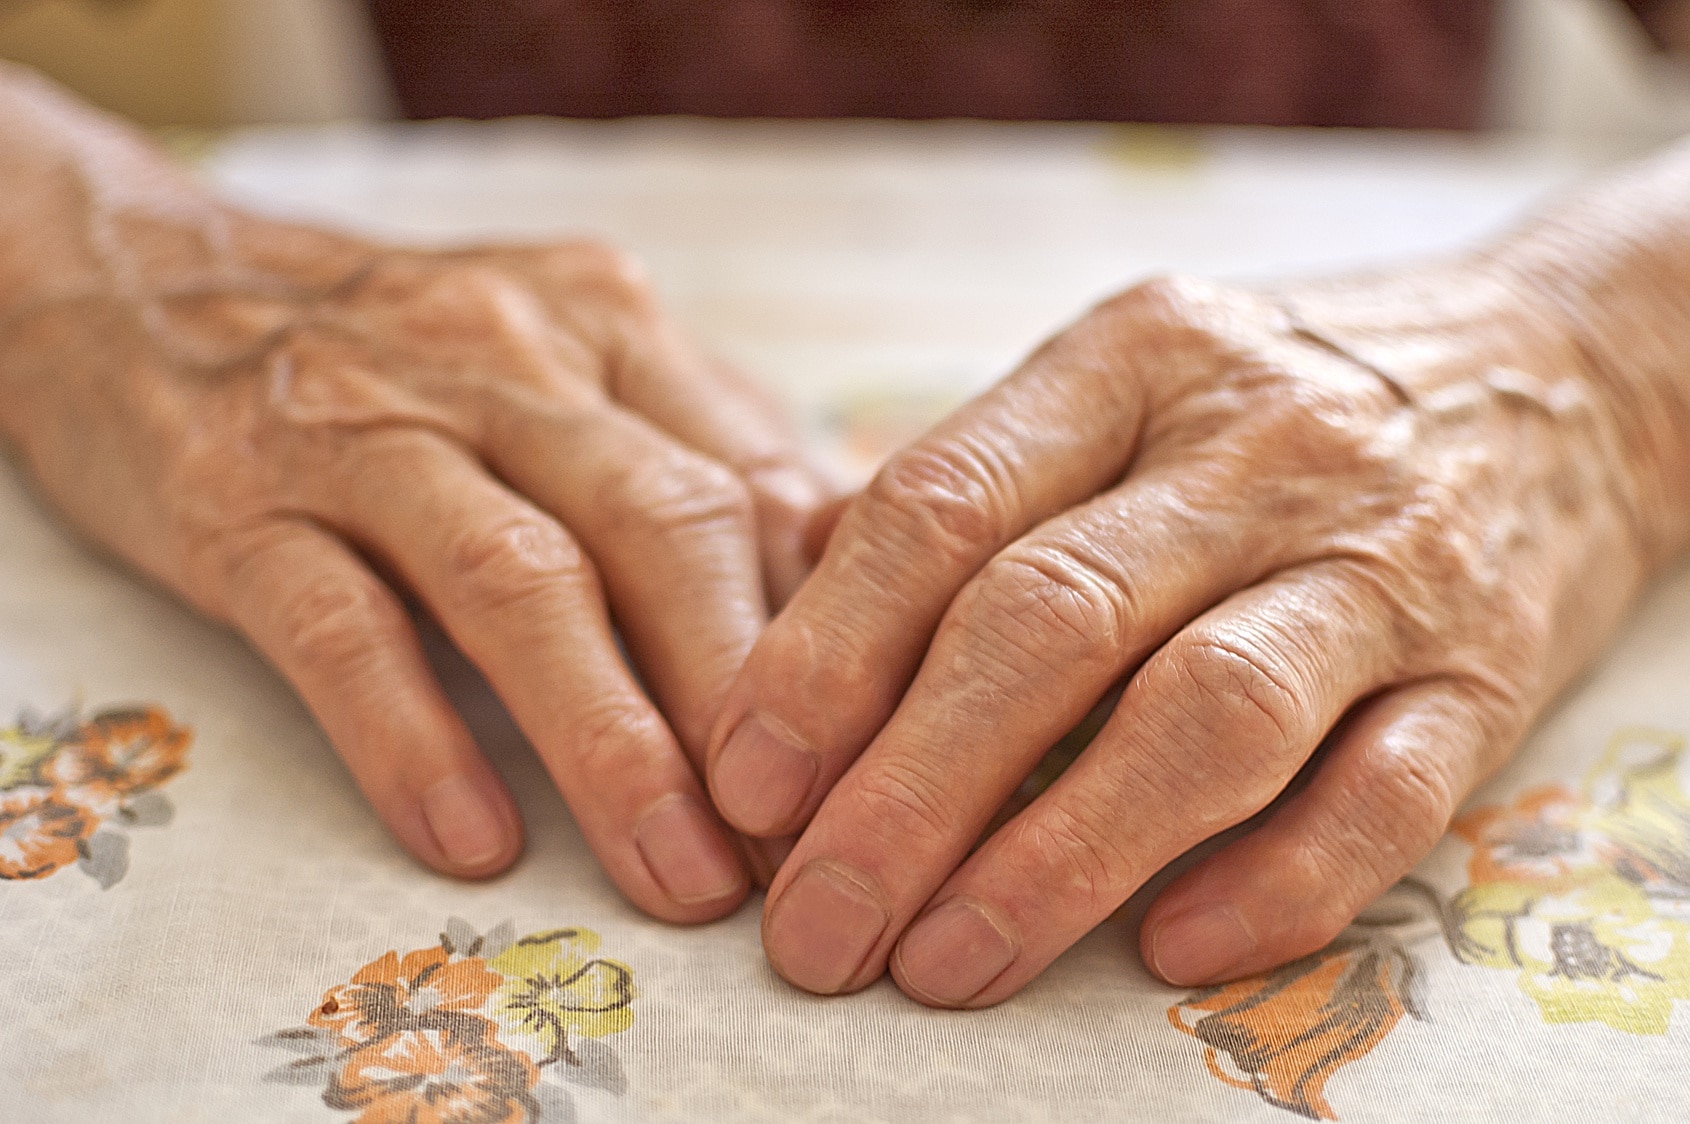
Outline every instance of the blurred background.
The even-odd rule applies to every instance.
[[[746,52],[749,67],[780,87],[779,56],[787,53],[795,72],[848,58],[818,47],[780,36],[781,4],[731,0],[710,4],[626,0],[615,20],[627,25],[607,32],[602,14],[618,5],[546,0],[441,3],[427,0],[0,0],[0,56],[38,66],[93,100],[151,125],[228,125],[446,115],[492,116],[539,109],[586,117],[691,109],[731,116],[760,114],[741,65],[724,92],[707,84],[606,101],[605,90],[638,87],[657,67],[692,65],[649,31],[669,22],[669,12],[710,10],[716,42],[703,32],[692,36],[693,50]],[[1690,44],[1690,6],[1667,0],[1418,0],[1448,26],[1483,18],[1482,34],[1470,29],[1452,54],[1446,38],[1382,26],[1373,38],[1421,56],[1414,66],[1427,86],[1405,102],[1375,105],[1370,116],[1324,119],[1314,110],[1253,109],[1273,99],[1259,91],[1244,118],[1272,123],[1421,125],[1516,129],[1580,139],[1616,149],[1640,149],[1690,127],[1690,54],[1674,53],[1673,43]],[[979,115],[1216,120],[1241,116],[1197,89],[1184,101],[1116,104],[1082,96],[1043,102],[1031,95]],[[856,102],[811,97],[817,115],[947,116],[945,91],[856,92]],[[540,97],[532,88],[487,88],[488,73],[525,72],[531,86],[574,80],[601,57],[620,58],[622,70],[602,73],[599,87]],[[964,58],[942,81],[965,87],[969,66],[1039,85],[1024,56],[987,44],[982,58]],[[517,11],[586,29],[574,54],[525,37]],[[1247,70],[1253,60],[1212,53],[1182,81],[1197,87]],[[1005,28],[1013,0],[924,0],[916,6],[961,8]],[[808,6],[850,23],[878,6],[808,0]],[[1360,24],[1396,6],[1388,0],[1345,0]],[[1217,18],[1248,19],[1250,2],[1216,3]],[[774,93],[803,114],[804,92],[779,87]],[[979,90],[961,90],[958,104],[982,104]],[[1298,8],[1298,1],[1264,2],[1259,10]],[[1334,64],[1313,55],[1307,64],[1334,71]],[[1163,72],[1158,89],[1182,86]],[[625,14],[644,9],[645,28]],[[628,62],[642,47],[657,56]],[[1353,90],[1334,94],[1356,106]],[[905,58],[905,69],[931,60]]]

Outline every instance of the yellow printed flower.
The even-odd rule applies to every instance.
[[[487,964],[508,980],[495,995],[490,1009],[513,1031],[526,1033],[538,1039],[548,1054],[539,1064],[571,1059],[570,1035],[598,1038],[624,1031],[632,1025],[635,993],[632,970],[620,962],[594,957],[601,941],[597,934],[587,929],[563,929],[526,935]]]
[[[1660,916],[1653,901],[1639,885],[1605,872],[1579,885],[1547,892],[1531,884],[1503,881],[1474,885],[1457,897],[1453,907],[1459,930],[1469,943],[1463,945],[1463,960],[1488,967],[1519,970],[1521,989],[1537,1003],[1546,1023],[1601,1022],[1622,1032],[1657,1035],[1667,1031],[1675,999],[1690,998],[1690,924]]]
[[[56,744],[51,735],[25,732],[19,725],[0,729],[0,790],[36,783],[37,770],[41,762],[50,755]]]
[[[1589,831],[1607,840],[1616,853],[1615,871],[1650,890],[1658,910],[1682,917],[1690,913],[1690,759],[1683,754],[1684,739],[1653,731],[1625,731],[1614,738],[1603,758],[1585,781],[1591,808],[1586,820]]]

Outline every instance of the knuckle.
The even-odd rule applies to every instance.
[[[882,762],[864,774],[855,791],[855,800],[878,839],[896,846],[906,846],[909,841],[945,838],[955,822],[943,781],[925,771],[912,760],[895,759]]]
[[[1176,334],[1193,333],[1201,339],[1208,339],[1218,315],[1239,302],[1238,293],[1209,279],[1177,273],[1152,276],[1105,300],[1098,309],[1109,314],[1108,319],[1146,327],[1157,326],[1174,330]]]
[[[1395,862],[1430,848],[1445,833],[1458,801],[1455,785],[1447,770],[1421,748],[1385,745],[1378,746],[1369,760],[1366,778],[1370,799],[1376,801],[1382,815],[1378,832],[1368,831]]]
[[[812,716],[810,722],[820,724],[829,713],[877,714],[889,717],[898,702],[899,684],[888,679],[886,656],[863,622],[844,605],[837,610],[805,614],[792,613],[780,615],[763,631],[750,666],[756,680],[771,700],[786,699],[783,711],[795,720],[800,716]]]
[[[1131,615],[1127,593],[1115,578],[1074,551],[1048,544],[1009,551],[990,562],[971,587],[962,611],[976,629],[993,634],[993,639],[1036,655],[1041,661],[1060,668],[1115,662],[1124,648]]]
[[[1207,639],[1186,642],[1157,675],[1168,674],[1168,679],[1152,686],[1158,702],[1147,715],[1158,754],[1158,772],[1176,778],[1179,791],[1201,799],[1211,810],[1234,822],[1268,805],[1314,742],[1301,701],[1268,667],[1268,661],[1235,642]]]
[[[650,748],[661,735],[654,715],[631,699],[599,699],[590,705],[560,717],[558,724],[569,731],[568,742],[571,748],[572,767],[590,777],[615,777],[625,784],[651,769]]]
[[[630,463],[611,476],[599,496],[601,507],[621,529],[642,528],[661,534],[728,532],[749,534],[755,520],[753,497],[747,484],[725,466],[700,456],[681,463]]]
[[[324,577],[306,581],[277,606],[280,642],[293,660],[306,667],[329,670],[339,675],[350,675],[360,670],[371,658],[391,622],[392,612],[384,597],[364,584],[339,581]]]
[[[582,283],[613,304],[629,308],[644,308],[655,302],[649,274],[642,262],[630,252],[609,244],[589,241],[571,244],[570,250],[575,260],[575,266]]]
[[[1192,638],[1180,652],[1182,674],[1196,705],[1194,716],[1205,733],[1275,747],[1289,747],[1308,724],[1305,705],[1274,665],[1277,661],[1254,645],[1231,637],[1209,635]]]
[[[498,523],[466,529],[455,535],[448,548],[448,571],[458,597],[468,606],[479,611],[501,612],[580,584],[587,571],[579,549],[560,526],[538,516],[521,516]]]
[[[1297,843],[1283,857],[1282,870],[1299,889],[1291,932],[1301,937],[1299,943],[1307,947],[1319,947],[1337,936],[1348,926],[1361,902],[1357,897],[1367,894],[1364,877],[1358,877],[1357,857],[1348,854],[1346,849],[1335,849],[1308,838]],[[1372,875],[1373,867],[1358,868]]]
[[[510,300],[515,288],[510,278],[490,264],[480,261],[448,258],[443,260],[445,267],[436,270],[424,280],[416,303],[409,311],[406,327],[424,338],[434,340],[487,333],[502,334],[510,327]]]
[[[224,596],[247,631],[266,645],[276,662],[350,678],[363,672],[387,640],[405,627],[404,614],[393,595],[370,575],[359,576],[322,568],[309,572],[312,562],[298,551],[299,534],[284,525],[269,525],[233,537],[221,546]]]
[[[1355,911],[1421,859],[1443,837],[1458,801],[1455,785],[1446,770],[1419,748],[1376,746],[1343,802],[1352,810],[1332,816],[1324,827],[1298,841],[1287,861],[1307,893],[1310,920],[1336,933],[1348,923]]]
[[[1054,802],[1039,815],[1030,819],[1016,832],[1015,846],[1008,850],[1025,857],[1019,861],[1027,868],[1022,873],[1062,906],[1094,917],[1119,905],[1115,892],[1119,872],[1130,870],[1130,862],[1119,843],[1095,825],[1106,822],[1089,813],[1093,810]]]
[[[1006,527],[1005,477],[985,454],[960,442],[927,442],[894,455],[867,486],[865,500],[884,530],[921,547],[939,550],[952,555],[972,554],[982,546],[998,542]]]
[[[1103,303],[1107,307],[1137,314],[1150,312],[1164,314],[1182,312],[1213,289],[1213,284],[1184,274],[1159,274],[1146,278],[1109,298]]]

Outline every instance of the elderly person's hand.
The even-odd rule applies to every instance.
[[[731,911],[750,886],[744,857],[709,805],[697,766],[723,695],[776,601],[802,577],[802,522],[818,491],[762,402],[694,349],[658,312],[645,283],[622,255],[589,243],[422,253],[259,219],[218,203],[114,123],[96,118],[27,74],[0,73],[0,416],[4,431],[46,496],[86,533],[214,617],[231,622],[297,687],[387,826],[420,859],[444,871],[475,877],[503,870],[522,846],[518,811],[427,667],[399,591],[412,592],[485,674],[536,747],[609,875],[636,905],[667,920],[699,921]],[[665,721],[618,651],[618,632],[644,683]]]
[[[1166,981],[1191,985],[1249,973],[1316,950],[1430,849],[1465,795],[1504,759],[1548,701],[1598,650],[1647,576],[1683,543],[1690,476],[1685,294],[1690,293],[1690,178],[1680,155],[1488,251],[1436,267],[1317,286],[1241,289],[1181,280],[1150,282],[1106,303],[1033,355],[1017,373],[890,461],[843,517],[816,572],[758,642],[710,741],[710,789],[727,821],[755,836],[805,831],[771,886],[764,917],[764,949],[783,977],[816,993],[850,992],[890,971],[906,993],[931,1005],[980,1007],[1011,996],[1179,854],[1266,809],[1313,758],[1305,787],[1161,891],[1140,933],[1145,962]],[[1093,742],[1045,793],[982,840],[982,833],[1051,746],[1120,683],[1119,702]]]

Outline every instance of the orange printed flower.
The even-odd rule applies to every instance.
[[[0,791],[0,879],[31,879],[45,877],[76,861],[79,856],[78,844],[93,831],[94,821],[84,810],[58,800],[52,790],[35,786]]]
[[[1509,881],[1551,885],[1576,874],[1598,869],[1611,858],[1612,847],[1600,833],[1591,830],[1586,822],[1588,803],[1562,786],[1544,786],[1523,792],[1511,806],[1484,806],[1455,819],[1450,830],[1468,842],[1474,849],[1467,865],[1471,883]]]
[[[350,982],[330,989],[308,1019],[308,1025],[334,1031],[346,1045],[360,1045],[400,1030],[408,1019],[431,1012],[470,1012],[480,1010],[493,990],[505,982],[501,976],[487,969],[479,957],[451,961],[444,948],[437,946],[408,953],[402,958],[392,951],[359,969]]]
[[[538,1103],[529,1091],[538,1080],[538,1071],[528,1057],[499,1045],[492,1022],[475,1015],[441,1012],[425,1022],[434,1023],[386,1036],[351,1052],[325,1092],[324,1101],[331,1109],[362,1110],[356,1124],[526,1124],[538,1116]]]
[[[451,917],[437,945],[403,955],[391,951],[361,968],[348,983],[332,988],[308,1019],[309,1024],[264,1035],[257,1044],[285,1050],[293,1057],[265,1075],[266,1082],[316,1087],[328,1108],[357,1114],[355,1124],[550,1124],[577,1119],[573,1086],[623,1097],[629,1084],[615,1048],[603,1040],[628,1027],[633,1014],[622,1009],[634,998],[632,970],[614,961],[594,959],[535,1001],[556,1021],[545,1023],[560,1039],[537,1050],[532,1026],[515,1025],[507,1005],[512,987],[536,984],[535,979],[511,977],[512,969],[532,969],[548,983],[572,954],[597,950],[598,936],[583,928],[553,929],[517,938],[514,924],[504,921],[482,934],[461,918]]]
[[[155,708],[106,711],[82,723],[72,737],[63,742],[45,765],[45,777],[72,800],[107,813],[127,795],[155,787],[182,770],[192,735],[188,728],[174,725],[165,713]]]
[[[1205,1062],[1213,1075],[1227,1084],[1256,1093],[1268,1103],[1313,1119],[1337,1119],[1324,1096],[1325,1083],[1338,1069],[1370,1053],[1408,1012],[1418,1015],[1407,989],[1417,967],[1411,956],[1391,941],[1336,943],[1318,953],[1264,975],[1196,992],[1167,1012],[1174,1027],[1206,1043]]]

